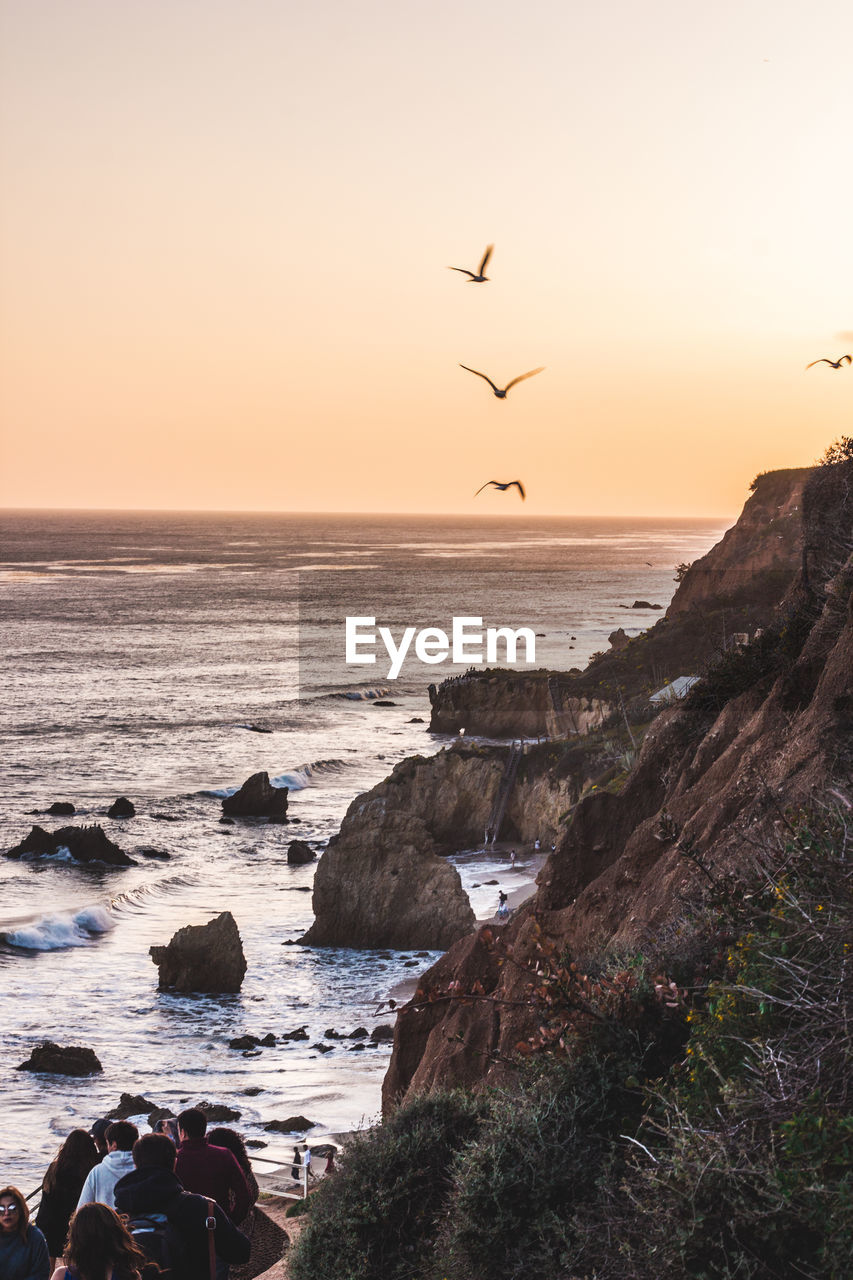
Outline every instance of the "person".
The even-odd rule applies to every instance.
[[[508,902],[508,895],[503,890],[499,890],[499,904],[497,914],[499,918],[504,918],[509,915]]]
[[[48,1280],[51,1270],[48,1246],[42,1231],[29,1221],[29,1210],[24,1196],[16,1187],[9,1185],[0,1189],[0,1275],[5,1280]]]
[[[107,1130],[112,1122],[106,1118],[100,1118],[93,1122],[89,1132],[95,1143],[98,1153],[99,1160],[107,1154],[107,1148],[105,1135]]]
[[[329,1154],[328,1154],[324,1171],[324,1176],[327,1176],[335,1171],[335,1154],[334,1150],[330,1150]]]
[[[47,1239],[52,1271],[63,1250],[71,1216],[77,1205],[83,1186],[90,1171],[98,1162],[97,1147],[91,1135],[82,1129],[75,1129],[68,1136],[47,1171],[43,1180],[41,1201],[36,1216],[36,1224]]]
[[[115,1186],[116,1210],[129,1218],[132,1231],[135,1220],[152,1215],[161,1215],[173,1230],[181,1249],[180,1270],[175,1269],[172,1276],[162,1273],[159,1280],[209,1280],[209,1231],[207,1226],[210,1204],[213,1209],[213,1237],[217,1280],[227,1280],[229,1264],[248,1261],[251,1242],[233,1224],[223,1208],[207,1197],[185,1191],[175,1172],[177,1155],[174,1145],[166,1135],[152,1133],[139,1138],[133,1148],[134,1171],[124,1176]]]
[[[309,1146],[305,1144],[303,1152],[302,1164],[306,1183],[309,1178],[315,1178],[312,1169],[312,1155]]]
[[[113,1190],[116,1182],[133,1169],[132,1148],[139,1135],[136,1126],[127,1121],[117,1121],[109,1126],[105,1134],[107,1152],[101,1162],[93,1167],[88,1174],[77,1203],[77,1209],[88,1203],[99,1202],[114,1208]]]
[[[540,851],[541,847],[541,841],[539,837],[537,837],[534,842],[534,847],[535,851]]]
[[[157,1121],[153,1128],[153,1132],[157,1133],[164,1134],[170,1138],[177,1148],[178,1143],[177,1126],[177,1121],[175,1117],[164,1117]]]
[[[217,1127],[207,1132],[207,1139],[211,1145],[229,1150],[237,1161],[245,1177],[251,1198],[251,1207],[257,1202],[260,1192],[243,1139],[239,1133],[232,1129],[225,1127]]]
[[[294,1181],[298,1181],[300,1177],[301,1160],[301,1156],[298,1143],[294,1146],[293,1161],[291,1171],[291,1177]]]
[[[514,869],[516,862],[516,850],[512,848],[510,855],[510,864]]]
[[[206,1138],[207,1118],[199,1108],[189,1108],[179,1114],[177,1118],[179,1142],[175,1172],[186,1190],[209,1197],[227,1209],[233,1222],[241,1222],[253,1204],[249,1187],[243,1172],[231,1151],[210,1144]]]
[[[52,1280],[141,1280],[147,1259],[113,1208],[101,1203],[86,1203],[72,1216],[62,1262],[53,1273]]]

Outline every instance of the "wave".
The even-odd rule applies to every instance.
[[[118,895],[111,900],[111,909],[118,914],[126,912],[137,912],[147,909],[147,899],[168,897],[171,891],[193,886],[198,883],[196,877],[185,875],[174,875],[149,883],[144,883]]]
[[[390,687],[382,686],[364,689],[353,689],[337,692],[327,696],[354,701],[366,701],[385,697],[393,691]]]
[[[351,766],[351,762],[335,758],[330,758],[302,764],[288,771],[270,778],[271,785],[278,788],[287,787],[291,790],[301,790],[311,785],[313,778],[317,775],[342,771]],[[203,796],[222,799],[232,796],[241,788],[236,786],[206,789],[198,793]]]
[[[48,915],[30,924],[0,932],[0,940],[13,947],[29,951],[53,951],[86,945],[116,927],[108,908],[101,906],[90,906],[73,913],[60,913]]]

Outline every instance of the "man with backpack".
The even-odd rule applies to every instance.
[[[170,1139],[163,1134],[147,1134],[133,1145],[134,1171],[124,1176],[115,1186],[115,1210],[129,1219],[128,1228],[136,1241],[161,1271],[151,1268],[151,1274],[161,1280],[227,1280],[229,1264],[248,1261],[250,1250],[249,1239],[234,1226],[221,1206],[211,1199],[186,1191],[175,1174],[176,1149]]]

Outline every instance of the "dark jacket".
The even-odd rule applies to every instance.
[[[184,1140],[178,1150],[175,1172],[186,1190],[212,1198],[228,1211],[231,1204],[230,1216],[234,1222],[241,1222],[252,1206],[253,1201],[244,1173],[233,1154],[227,1149],[209,1144],[206,1138]]]
[[[60,1257],[64,1250],[70,1219],[76,1208],[86,1177],[86,1173],[60,1177],[51,1191],[43,1190],[35,1221],[36,1225],[46,1238],[51,1257]]]
[[[27,1226],[26,1239],[22,1240],[19,1232],[10,1233],[6,1232],[0,1233],[0,1276],[5,1280],[47,1280],[50,1275],[50,1264],[47,1244],[41,1231],[31,1223]]]
[[[116,1183],[114,1194],[117,1212],[133,1218],[153,1213],[164,1214],[180,1236],[186,1251],[187,1263],[185,1273],[179,1280],[209,1280],[208,1234],[206,1224],[208,1210],[206,1198],[186,1191],[174,1173],[160,1168],[143,1168],[126,1175]],[[228,1216],[218,1204],[214,1204],[216,1226],[214,1236],[217,1257],[228,1263],[240,1263],[249,1260],[250,1242],[231,1222]]]

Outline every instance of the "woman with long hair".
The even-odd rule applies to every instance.
[[[135,1242],[115,1210],[101,1203],[93,1202],[81,1207],[71,1219],[62,1263],[54,1271],[52,1280],[139,1280],[147,1261],[145,1255]]]
[[[0,1188],[0,1275],[5,1280],[47,1280],[50,1274],[48,1247],[43,1234],[37,1227],[29,1222],[29,1211],[24,1195],[15,1187],[10,1185]]]
[[[45,1174],[42,1186],[42,1197],[36,1217],[36,1224],[47,1239],[52,1269],[62,1253],[67,1233],[70,1218],[76,1207],[88,1173],[99,1161],[97,1147],[91,1135],[82,1129],[75,1129],[68,1136]]]
[[[239,1133],[232,1129],[225,1127],[216,1127],[207,1131],[207,1138],[210,1145],[227,1148],[233,1154],[243,1172],[252,1197],[252,1206],[257,1201],[259,1194],[259,1189],[243,1139]],[[224,1206],[228,1211],[231,1206]]]

